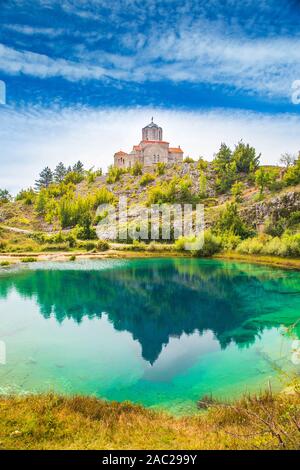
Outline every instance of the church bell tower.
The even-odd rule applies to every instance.
[[[151,123],[142,129],[142,140],[145,141],[162,141],[162,128],[153,122],[153,118],[152,117]]]

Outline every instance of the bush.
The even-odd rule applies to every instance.
[[[286,185],[295,185],[300,183],[300,158],[298,158],[293,166],[290,166],[287,170],[284,176],[283,180]]]
[[[238,212],[237,203],[233,203],[231,204],[227,204],[224,210],[220,214],[218,219],[213,229],[219,235],[223,236],[226,234],[230,234],[238,236],[242,238],[245,238],[251,235],[251,230],[245,224],[241,218]]]
[[[228,233],[223,236],[224,237],[220,236],[223,249],[227,251],[235,250],[237,246],[241,243],[241,237],[237,235],[235,235],[231,233]]]
[[[17,194],[16,199],[16,201],[21,201],[25,204],[27,205],[31,205],[34,203],[36,196],[36,194],[32,188],[30,188],[26,190],[22,190]]]
[[[260,254],[263,250],[264,244],[260,239],[256,238],[249,239],[243,240],[237,247],[236,251],[239,253],[244,254]]]
[[[156,170],[157,174],[161,176],[162,175],[164,175],[166,167],[166,164],[162,162],[158,162],[160,163],[157,163]]]
[[[121,176],[127,171],[123,169],[118,167],[110,166],[108,170],[108,175],[106,181],[108,184],[112,184],[117,182],[121,180]]]
[[[37,260],[36,258],[30,257],[24,257],[26,258],[22,258],[21,261],[23,263],[29,263],[36,262]]]
[[[197,167],[199,170],[200,171],[205,171],[208,167],[208,162],[206,161],[201,157],[200,157],[197,163]]]
[[[133,166],[130,171],[133,176],[137,176],[142,175],[142,164],[138,162],[136,162]]]
[[[237,247],[237,252],[245,254],[267,255],[287,257],[300,257],[300,234],[293,235],[286,233],[281,237],[272,237],[264,235],[242,241]]]
[[[183,163],[195,163],[194,159],[193,159],[190,157],[186,157],[183,161]]]
[[[221,251],[222,249],[222,242],[220,238],[212,234],[211,231],[206,231],[204,234],[204,243],[202,248],[189,250],[193,256],[197,256],[208,257]],[[187,245],[199,242],[201,241],[194,236],[189,237],[180,237],[175,243],[175,249],[179,251],[183,251],[187,250]]]
[[[145,251],[147,247],[148,246],[144,243],[146,242],[142,242],[136,239],[132,241],[132,248],[130,248],[134,251]]]
[[[7,242],[5,241],[0,240],[0,251],[5,251],[7,247]]]
[[[149,189],[148,194],[147,205],[155,204],[170,203],[193,203],[198,202],[199,196],[193,194],[192,189],[192,179],[188,176],[184,176],[183,178],[177,177],[173,177],[171,181],[167,181],[160,183]]]
[[[155,180],[155,176],[154,175],[149,173],[145,173],[141,178],[140,180],[140,184],[141,186],[145,186],[151,182],[153,182]]]
[[[84,178],[83,174],[74,171],[70,171],[66,176],[64,180],[64,183],[67,184],[71,183],[75,184],[75,185],[80,183]]]
[[[0,264],[1,267],[6,267],[10,265],[11,264],[7,261],[4,261],[0,262]]]
[[[110,249],[110,247],[109,243],[105,240],[99,240],[96,247],[97,251],[105,251]]]

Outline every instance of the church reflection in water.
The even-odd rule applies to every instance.
[[[184,333],[188,336],[197,331],[201,334],[211,331],[223,349],[232,341],[240,347],[250,345],[255,341],[255,337],[265,329],[284,324],[288,326],[297,321],[300,309],[300,295],[294,295],[300,292],[300,274],[245,264],[226,263],[219,261],[201,261],[194,259],[162,259],[160,260],[137,260],[114,266],[113,262],[107,260],[108,268],[97,270],[97,262],[86,269],[76,269],[76,263],[72,269],[34,269],[2,277],[0,284],[0,299],[6,297],[13,288],[24,298],[36,298],[41,314],[46,318],[55,317],[56,321],[61,323],[68,317],[79,323],[85,318],[100,318],[105,313],[116,331],[129,331],[141,345],[143,358],[152,364],[158,359],[164,345],[168,344],[170,337],[179,337]],[[283,302],[285,307],[283,316],[282,309]]]

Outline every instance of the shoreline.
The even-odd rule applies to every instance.
[[[46,252],[0,253],[0,264],[7,262],[10,264],[17,264],[22,262],[26,262],[26,258],[30,258],[31,262],[37,261],[41,262],[54,261],[75,261],[69,259],[75,256],[75,259],[133,259],[168,258],[193,258],[190,252],[162,250],[149,251],[141,250],[130,250],[124,249],[122,250],[113,248],[106,251],[94,253],[82,251],[54,252]],[[284,268],[300,270],[300,258],[285,258],[272,256],[240,254],[235,252],[222,252],[214,255],[210,257],[204,258],[199,257],[198,259],[212,259],[228,261],[244,262]]]
[[[165,449],[232,450],[262,450],[299,449],[298,430],[293,424],[297,417],[297,411],[300,401],[299,394],[296,389],[274,394],[266,392],[236,400],[232,404],[208,403],[203,410],[192,416],[175,417],[164,411],[148,409],[141,405],[126,402],[106,401],[98,398],[78,395],[66,396],[53,393],[5,396],[0,395],[0,432],[1,436],[0,449],[54,450],[73,449],[123,449]],[[273,427],[280,430],[279,438],[274,434]],[[272,422],[267,421],[271,414]]]

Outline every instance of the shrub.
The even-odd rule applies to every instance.
[[[142,242],[136,239],[132,241],[132,248],[130,248],[134,251],[145,251],[147,247],[148,246],[144,243],[146,242]]]
[[[105,240],[99,240],[97,243],[97,247],[96,245],[97,251],[104,251],[109,250],[110,246],[108,242]]]
[[[202,171],[200,171],[199,182],[199,194],[200,198],[206,198],[207,194],[207,178],[204,172]]]
[[[296,257],[300,256],[300,234],[293,235],[286,233],[281,237],[275,237],[273,238],[269,236],[259,236],[251,239],[247,239],[241,242],[237,247],[237,252],[247,254],[259,254],[263,255],[284,256],[294,256]]]
[[[7,261],[4,261],[0,262],[0,264],[1,267],[6,267],[10,265],[11,264]]]
[[[216,253],[220,252],[222,249],[222,243],[220,238],[211,233],[211,231],[206,231],[204,234],[204,243],[202,247],[189,250],[193,256],[200,256],[207,257],[211,256]],[[196,243],[201,241],[197,237],[193,236],[189,237],[180,237],[175,243],[175,249],[179,251],[185,251],[188,245]]]
[[[34,203],[36,196],[36,194],[32,188],[30,188],[26,190],[22,190],[17,194],[16,199],[16,201],[21,201],[25,204],[27,205],[31,205]]]
[[[237,249],[236,249],[238,253],[247,254],[261,254],[263,250],[264,244],[262,241],[257,238],[252,238],[244,240],[237,246]]]
[[[194,159],[193,159],[190,157],[186,157],[183,161],[183,163],[194,163],[195,162]]]
[[[133,176],[137,176],[142,175],[142,164],[139,162],[135,162],[133,166],[130,171]]]
[[[205,171],[208,167],[208,162],[206,161],[201,157],[200,157],[197,163],[197,168],[201,171]]]
[[[227,251],[235,250],[238,245],[239,245],[241,241],[241,237],[237,235],[235,235],[231,233],[227,233],[223,235],[225,236],[220,236],[223,249]]]
[[[265,233],[272,236],[273,237],[281,237],[283,234],[285,230],[287,223],[286,219],[282,218],[276,221],[276,220],[271,219],[266,222],[264,230]]]
[[[293,166],[290,166],[287,170],[284,176],[283,180],[286,185],[295,185],[300,183],[300,158],[298,158]]]
[[[71,183],[75,184],[75,185],[80,183],[84,179],[84,175],[75,171],[70,171],[66,176],[64,180],[64,183],[67,184]]]
[[[166,167],[166,164],[162,162],[159,162],[156,167],[156,171],[159,176],[164,175]]]
[[[244,189],[244,184],[241,182],[235,182],[231,188],[231,193],[234,198],[235,202],[240,203],[242,200],[242,196]]]
[[[71,255],[69,259],[71,261],[75,261],[76,260],[76,256],[75,255]]]
[[[117,182],[121,180],[121,176],[127,171],[123,169],[118,167],[110,166],[108,170],[108,173],[106,181],[108,184],[112,184]]]
[[[251,231],[245,224],[241,218],[238,212],[237,206],[236,202],[231,204],[227,204],[224,210],[220,214],[218,219],[214,227],[214,231],[218,234],[222,236],[227,233],[233,234],[238,236],[242,238],[246,238],[247,236],[251,235]]]
[[[141,178],[140,180],[140,184],[141,186],[145,186],[151,182],[153,182],[155,180],[155,176],[154,175],[149,173],[145,173]]]
[[[7,242],[5,241],[0,240],[0,251],[5,251],[5,250],[7,246]]]
[[[26,258],[22,258],[21,261],[23,263],[29,263],[36,262],[37,260],[36,258],[32,257],[24,257]]]

